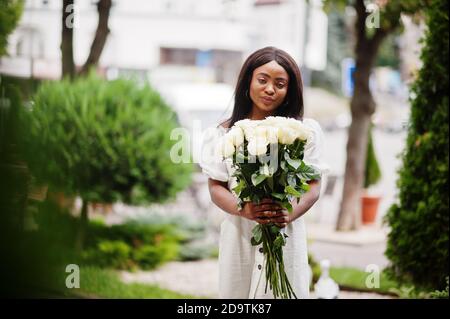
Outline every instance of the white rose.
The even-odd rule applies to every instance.
[[[303,140],[307,140],[309,137],[311,133],[310,129],[304,125],[301,121],[290,118],[288,120],[288,126],[296,131],[296,138]]]
[[[253,127],[245,127],[247,128],[243,129],[245,138],[247,141],[251,141],[250,140],[255,138],[255,133],[256,135],[255,128]]]
[[[283,119],[283,117],[278,117],[270,116],[268,117],[262,121],[263,123],[263,125],[270,126],[279,126],[281,119]]]
[[[297,136],[298,138],[305,141],[309,140],[312,133],[310,129],[303,125],[303,126],[299,131],[298,129]]]
[[[222,156],[225,158],[229,157],[233,155],[235,151],[235,147],[232,140],[229,136],[223,136],[226,137],[222,139],[220,144],[220,148]]]
[[[238,121],[233,125],[239,127],[243,130],[245,131],[246,128],[256,127],[259,123],[261,121],[246,119]]]
[[[267,136],[267,128],[265,126],[259,125],[260,126],[256,126],[254,130],[254,134],[255,138],[262,139],[264,139],[265,140]]]
[[[268,126],[267,128],[266,126],[266,131],[267,141],[272,144],[274,144],[278,142],[278,134],[279,128],[274,126]]]
[[[247,144],[249,154],[256,156],[266,154],[268,142],[266,139],[260,138],[254,138],[249,141],[248,146]]]
[[[290,127],[283,127],[279,129],[278,135],[278,139],[279,143],[288,145],[293,143],[297,137],[296,131]]]
[[[244,133],[241,128],[237,126],[233,126],[229,132],[228,131],[227,135],[230,135],[230,139],[231,139],[233,144],[236,148],[240,146],[240,145],[244,143]]]

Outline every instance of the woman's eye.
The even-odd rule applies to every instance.
[[[259,83],[261,84],[265,84],[266,82],[266,80],[264,79],[258,79]]]
[[[277,86],[280,90],[281,89],[285,87],[285,84],[283,83],[278,83]]]

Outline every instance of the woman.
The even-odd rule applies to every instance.
[[[261,246],[252,246],[250,240],[252,236],[251,231],[257,222],[263,224],[272,222],[284,228],[288,238],[283,250],[285,269],[290,282],[298,298],[308,298],[309,294],[310,270],[308,264],[305,225],[302,217],[319,198],[320,188],[320,180],[309,181],[310,190],[303,195],[299,203],[291,202],[294,208],[291,214],[273,202],[266,200],[257,205],[247,201],[239,211],[236,196],[229,190],[236,186],[231,159],[222,160],[217,155],[213,155],[213,160],[208,162],[203,160],[200,164],[203,170],[209,177],[208,184],[212,201],[228,214],[222,224],[219,246],[219,294],[221,298],[273,298],[271,291],[265,292],[264,254]],[[219,137],[236,122],[243,119],[261,120],[269,116],[283,116],[300,120],[314,132],[305,147],[305,163],[313,166],[323,174],[328,168],[321,160],[320,152],[323,142],[323,134],[317,122],[311,119],[303,119],[303,89],[300,71],[294,60],[285,52],[273,47],[266,47],[255,52],[248,57],[241,70],[236,87],[234,108],[230,119],[223,123],[212,133],[208,134],[204,140],[204,151],[216,154]]]

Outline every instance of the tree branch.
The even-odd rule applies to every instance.
[[[99,60],[108,36],[110,30],[108,26],[108,22],[109,18],[110,10],[112,6],[112,0],[99,0],[97,4],[97,8],[99,17],[98,24],[95,36],[92,43],[89,55],[87,59],[80,72],[80,74],[86,74],[91,66],[98,64]]]
[[[366,19],[368,15],[366,11],[366,7],[364,3],[364,0],[356,0],[355,4],[354,5],[357,15],[356,23],[355,24],[358,42],[365,42],[367,39],[365,24]]]
[[[383,27],[377,28],[376,32],[375,33],[369,40],[369,46],[372,52],[377,53],[378,49],[382,42],[390,33],[394,32],[396,28],[400,25],[400,17],[399,15],[398,19],[391,20],[389,26],[387,27]]]
[[[75,74],[75,67],[73,51],[73,32],[74,22],[73,18],[74,12],[74,0],[64,0],[62,10],[62,26],[61,43],[62,65],[62,77],[68,76],[71,78],[73,78]]]

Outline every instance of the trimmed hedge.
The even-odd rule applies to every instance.
[[[437,0],[431,2],[429,7],[425,10],[426,15],[427,29],[421,56],[423,65],[413,86],[412,109],[407,141],[403,156],[403,166],[400,170],[398,183],[399,193],[399,202],[391,207],[386,217],[386,222],[391,226],[386,253],[392,264],[389,269],[391,275],[400,281],[410,281],[418,287],[430,290],[445,288],[449,270],[449,203],[448,180],[449,158],[449,137],[448,114],[449,110],[448,89],[449,28],[448,23],[448,0]]]
[[[38,180],[49,184],[51,189],[80,196],[86,202],[110,202],[120,201],[133,204],[145,204],[159,202],[174,198],[177,193],[189,185],[193,166],[188,164],[175,164],[170,157],[170,149],[176,143],[170,139],[171,130],[178,126],[176,115],[155,91],[149,86],[140,86],[133,81],[121,79],[110,81],[103,80],[92,74],[86,78],[79,78],[72,82],[67,79],[61,81],[42,83],[33,99],[32,110],[23,113],[22,122],[24,135],[23,144],[23,152],[31,172]]]

